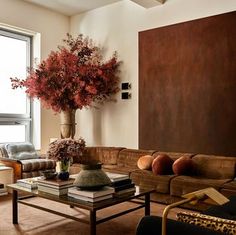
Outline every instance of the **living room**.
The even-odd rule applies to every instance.
[[[116,102],[108,102],[97,109],[91,108],[76,111],[76,131],[75,138],[84,137],[87,146],[93,146],[124,147],[130,149],[140,149],[139,136],[139,100],[140,96],[139,85],[139,32],[162,27],[218,15],[235,11],[236,7],[235,0],[222,1],[220,0],[208,1],[198,0],[167,0],[162,4],[148,8],[129,0],[115,1],[111,1],[113,3],[85,12],[66,15],[32,3],[32,1],[14,0],[1,0],[0,17],[0,27],[4,29],[20,31],[34,36],[33,42],[35,59],[38,61],[45,59],[52,50],[57,50],[58,45],[61,45],[63,40],[68,32],[75,36],[81,33],[86,36],[88,36],[98,45],[104,48],[105,54],[108,58],[115,51],[117,51],[119,60],[122,61],[120,78],[122,82],[127,82],[131,84],[131,88],[127,91],[131,93],[131,99],[121,99],[120,92],[115,95]],[[59,115],[55,114],[52,110],[37,106],[37,116],[35,120],[36,125],[33,140],[36,149],[42,153],[46,153],[51,139],[60,138],[60,122]],[[23,234],[19,230],[15,231],[8,231],[8,234]],[[162,134],[157,134],[159,139]],[[166,151],[173,151],[174,150],[164,149]],[[33,234],[32,231],[25,234]],[[158,148],[153,147],[154,150]]]

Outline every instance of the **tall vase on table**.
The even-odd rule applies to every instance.
[[[76,124],[75,121],[75,117],[76,109],[72,109],[65,111],[61,111],[60,116],[60,128],[61,138],[72,138],[73,140],[75,133],[75,128]]]

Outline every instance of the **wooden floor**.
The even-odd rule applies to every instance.
[[[89,225],[84,224],[39,210],[19,204],[19,225],[12,225],[12,214],[11,195],[0,197],[0,213],[1,217],[0,226],[0,235],[64,235],[68,234],[73,235],[84,235],[89,234]],[[138,223],[144,214],[144,210],[142,209],[106,222],[97,226],[97,235],[134,235]],[[31,200],[49,208],[71,215],[75,215],[81,218],[89,217],[87,211],[75,208],[71,208],[65,205],[39,198],[32,198]],[[119,210],[132,206],[132,203],[127,202],[110,208],[105,209],[97,213],[99,218]],[[162,212],[165,207],[165,205],[155,203],[151,203],[151,214],[161,216]],[[171,210],[169,217],[170,218],[174,219],[177,212],[182,211],[187,211],[184,209],[180,209],[176,208]]]

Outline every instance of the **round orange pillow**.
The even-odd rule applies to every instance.
[[[172,167],[174,174],[179,175],[189,175],[193,174],[194,170],[194,166],[193,161],[191,158],[184,156],[183,156],[179,158],[174,162]]]
[[[153,160],[152,165],[152,170],[155,175],[162,175],[169,174],[173,174],[172,167],[172,165],[174,161],[166,154],[160,154]]]
[[[145,155],[141,157],[140,157],[137,162],[137,165],[139,169],[146,170],[151,169],[153,160],[154,160],[154,157],[150,155]]]

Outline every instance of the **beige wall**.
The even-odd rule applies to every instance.
[[[27,3],[21,0],[0,0],[0,24],[6,24],[12,26],[21,28],[27,30],[40,33],[41,35],[41,57],[42,59],[46,58],[50,51],[56,49],[58,44],[61,44],[64,37],[69,30],[69,18],[60,14],[58,14],[40,7]],[[49,110],[41,109],[41,139],[42,151],[45,152],[47,148],[49,141],[50,137],[59,137],[59,119]]]
[[[89,36],[107,49],[107,55],[111,55],[113,50],[117,50],[120,58],[123,62],[121,80],[132,82],[132,99],[127,101],[121,100],[117,94],[117,102],[104,105],[100,110],[85,110],[77,112],[77,118],[79,134],[84,137],[88,145],[123,146],[134,148],[138,148],[138,32],[152,28],[168,25],[227,12],[236,10],[236,0],[230,0],[225,1],[219,0],[167,0],[165,4],[149,9],[145,9],[129,0],[126,0],[82,14],[71,17],[71,33],[75,34],[82,33]],[[161,138],[160,133],[156,133],[157,138]],[[139,95],[143,95],[141,91]]]

